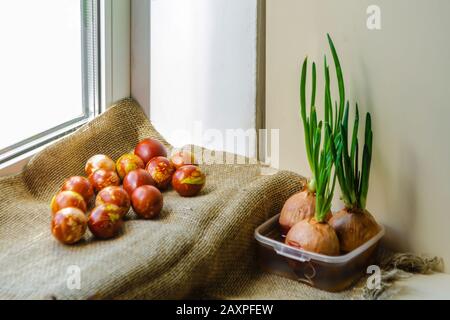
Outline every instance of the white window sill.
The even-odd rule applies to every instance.
[[[400,290],[391,298],[397,300],[446,300],[450,299],[450,275],[443,273],[436,273],[429,275],[414,275],[413,277],[398,281],[394,285]]]
[[[0,177],[11,175],[13,175],[21,172],[32,156],[37,152],[38,152],[37,149],[32,152],[23,155],[0,165]]]
[[[63,137],[71,133],[89,121],[91,119],[84,119],[69,126],[65,127],[58,131],[56,131],[49,135],[42,137],[43,141],[50,139],[49,141],[41,146],[35,148],[32,146],[39,142],[39,140],[33,141],[33,145],[30,146],[33,149],[20,155],[10,160],[0,164],[0,177],[9,175],[16,174],[22,171],[25,166],[32,156]],[[28,146],[24,146],[25,149]]]

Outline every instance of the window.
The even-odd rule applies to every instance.
[[[98,27],[98,0],[16,0],[0,2],[0,38],[3,46],[0,52],[0,102],[1,114],[0,137],[0,164],[4,163],[28,152],[72,131],[98,113],[99,109]]]
[[[258,0],[222,0],[214,1],[206,0],[193,1],[177,0],[168,1],[150,1],[150,18],[141,16],[145,8],[135,8],[133,21],[137,25],[140,18],[142,29],[136,28],[137,41],[140,46],[144,27],[150,30],[150,53],[144,50],[143,55],[150,55],[150,88],[150,113],[152,122],[165,138],[176,147],[181,147],[186,144],[194,144],[217,150],[223,150],[252,157],[256,156],[256,125],[257,74]],[[133,94],[139,97],[140,92],[145,91],[138,87]],[[143,23],[149,19],[149,25]],[[139,56],[134,50],[133,56]]]

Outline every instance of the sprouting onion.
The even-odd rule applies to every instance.
[[[341,198],[345,205],[344,209],[334,214],[329,223],[335,230],[340,242],[340,249],[344,252],[349,252],[360,246],[378,233],[380,227],[372,216],[366,209],[366,203],[368,191],[372,152],[372,143],[373,137],[370,112],[366,114],[364,143],[361,166],[359,164],[359,142],[358,138],[359,122],[359,113],[358,104],[356,104],[351,141],[349,145],[349,116],[350,102],[345,100],[345,90],[341,67],[336,50],[329,34],[328,38],[335,65],[339,91],[339,106],[335,103],[336,120],[333,125],[333,134],[331,150],[334,155],[335,174],[339,182],[341,193]],[[326,110],[326,114],[330,114],[331,104],[330,94],[326,92]],[[329,121],[333,121],[332,117],[328,116]],[[329,91],[329,86],[326,85],[326,91]]]
[[[329,72],[326,71],[325,115],[333,128],[334,140],[336,156],[335,157],[335,170],[338,178],[342,193],[342,198],[347,208],[364,210],[366,205],[369,178],[372,153],[372,140],[371,117],[369,112],[366,116],[365,137],[361,170],[359,170],[358,162],[359,148],[358,136],[359,122],[359,116],[358,103],[356,107],[352,136],[350,152],[349,151],[348,135],[349,127],[349,110],[350,104],[348,100],[345,104],[345,89],[341,66],[336,50],[331,37],[327,35],[335,65],[339,91],[339,106],[335,105],[335,111],[337,118],[333,126],[333,121],[331,109],[331,98],[329,80]],[[326,70],[328,67],[325,60]]]
[[[335,102],[335,107],[333,112],[330,86],[330,73],[326,58],[324,58],[325,81],[324,112],[324,121],[318,121],[315,104],[316,86],[316,64],[312,62],[312,77],[311,98],[309,106],[309,114],[307,113],[306,90],[308,61],[306,57],[302,66],[300,81],[300,113],[304,130],[306,154],[312,175],[307,185],[307,194],[315,194],[315,208],[314,219],[303,219],[294,224],[286,235],[285,241],[288,245],[310,251],[328,255],[338,255],[340,251],[340,245],[336,232],[327,222],[331,209],[331,204],[336,183],[336,175],[332,173],[336,152],[334,138],[343,116],[343,101],[345,101],[345,91],[340,89],[340,97],[339,106]],[[338,78],[342,79],[342,72],[339,64],[335,64]]]
[[[312,65],[312,87],[310,109],[309,116],[306,110],[306,84],[307,76],[308,60],[306,57],[302,66],[300,85],[300,112],[303,123],[304,130],[306,151],[308,160],[312,174],[312,176],[308,183],[308,188],[310,192],[314,192],[316,197],[315,218],[318,222],[324,221],[331,208],[331,203],[333,196],[335,185],[335,178],[332,179],[333,155],[333,146],[332,139],[333,135],[329,120],[332,119],[332,112],[326,112],[325,122],[319,121],[318,123],[315,104],[316,84],[316,67],[314,62]],[[325,61],[326,70],[325,73],[329,74]],[[327,86],[329,87],[329,78],[328,76]],[[326,95],[325,101],[329,93],[330,89]]]
[[[341,251],[345,252],[349,252],[357,248],[379,233],[380,227],[374,218],[366,209],[366,203],[369,183],[369,179],[372,153],[372,144],[373,134],[371,128],[371,118],[370,113],[367,113],[365,127],[365,138],[362,158],[361,169],[359,169],[359,143],[358,138],[359,116],[358,106],[356,104],[356,111],[351,141],[351,146],[349,146],[348,139],[348,118],[349,108],[348,104],[345,110],[343,122],[340,126],[340,131],[334,140],[335,144],[335,170],[341,189],[341,197],[345,205],[345,208],[334,214],[329,223],[335,231],[339,239]]]
[[[358,139],[359,113],[358,106],[356,103],[356,109],[351,142],[350,152],[349,154],[348,131],[348,124],[349,108],[347,104],[344,115],[344,121],[340,126],[340,130],[335,139],[336,151],[335,167],[342,193],[342,199],[346,207],[353,211],[364,211],[366,207],[372,152],[372,140],[373,135],[371,127],[371,118],[370,113],[366,113],[365,132],[365,139],[364,143],[361,170],[359,168],[359,143]]]
[[[329,161],[333,162],[333,155],[336,155],[337,148],[334,148],[334,141],[335,137],[339,136],[343,122],[348,124],[348,110],[348,104],[345,103],[345,91],[342,68],[333,42],[329,34],[327,34],[328,41],[334,62],[339,94],[339,102],[335,101],[334,108],[333,107],[331,91],[330,68],[327,62],[326,56],[324,56],[324,75],[325,79],[324,102],[324,123],[326,128],[325,133],[323,150],[319,151],[321,147],[320,143],[322,126],[322,122],[318,122],[315,104],[316,88],[316,66],[314,62],[312,64],[312,84],[309,116],[307,115],[306,92],[306,84],[308,61],[306,57],[304,60],[301,73],[300,90],[301,117],[303,122],[305,141],[305,145],[308,161],[312,174],[307,186],[309,191],[316,194],[316,211],[323,211],[318,213],[319,216],[327,213],[331,207],[331,199],[333,195],[335,180],[333,176],[332,188],[329,186],[331,177],[332,165]],[[324,214],[323,210],[328,210]]]

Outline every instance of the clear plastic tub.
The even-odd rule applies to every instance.
[[[316,288],[332,292],[336,292],[344,290],[356,283],[366,272],[368,266],[373,264],[376,250],[380,240],[384,234],[384,227],[380,225],[381,229],[378,234],[361,246],[346,254],[338,256],[329,256],[310,252],[292,247],[284,244],[284,239],[279,228],[278,220],[279,214],[259,226],[255,231],[255,237],[259,244],[258,249],[258,259],[261,266],[264,270],[304,283]]]

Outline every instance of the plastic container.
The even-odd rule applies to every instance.
[[[378,245],[385,232],[382,225],[379,233],[364,244],[349,253],[338,256],[329,256],[310,252],[286,245],[280,231],[278,222],[279,214],[278,214],[258,227],[255,231],[255,237],[259,244],[258,249],[258,259],[261,266],[264,270],[304,283],[316,288],[332,292],[336,292],[344,290],[348,288],[354,284],[366,273],[367,267],[373,263]]]

